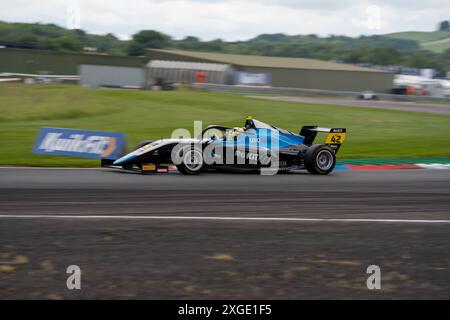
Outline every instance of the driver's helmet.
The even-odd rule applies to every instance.
[[[240,127],[234,127],[233,129],[233,133],[237,136],[244,134],[244,128]]]

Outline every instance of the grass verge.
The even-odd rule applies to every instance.
[[[108,89],[92,89],[66,85],[42,85],[0,84],[0,165],[55,166],[97,166],[99,161],[75,158],[35,155],[31,154],[32,145],[40,127],[47,126],[123,132],[128,135],[130,147],[141,140],[168,137],[175,128],[184,128],[193,131],[193,120],[202,120],[204,126],[211,124],[220,124],[232,126],[242,126],[246,116],[251,115],[258,119],[298,133],[302,125],[318,125],[328,127],[347,127],[349,132],[347,140],[341,149],[339,157],[347,159],[364,158],[382,158],[443,157],[450,156],[450,117],[432,114],[312,104],[252,99],[236,94],[183,91],[157,92]]]

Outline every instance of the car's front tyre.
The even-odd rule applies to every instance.
[[[180,173],[187,175],[196,175],[200,173],[203,167],[203,159],[202,150],[198,148],[191,146],[186,146],[180,150],[181,163],[177,165],[177,168]]]
[[[304,158],[304,163],[306,168],[311,174],[320,175],[326,175],[333,171],[336,164],[336,159],[335,152],[332,148],[327,145],[312,145],[306,152]]]

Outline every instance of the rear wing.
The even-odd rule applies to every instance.
[[[316,137],[318,132],[323,132],[328,133],[325,143],[335,148],[337,151],[342,143],[343,143],[346,137],[346,128],[327,128],[315,126],[303,126],[299,134],[304,137],[303,145],[304,144],[308,146],[312,145]]]

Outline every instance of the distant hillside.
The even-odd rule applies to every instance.
[[[0,21],[0,44],[6,44],[50,50],[54,51],[71,52],[82,52],[83,48],[90,47],[96,48],[97,52],[122,55],[124,54],[127,43],[120,40],[112,34],[101,35],[89,34],[82,30],[70,30],[54,24],[28,23],[9,23]]]
[[[388,37],[401,40],[410,40],[417,41],[423,49],[429,50],[438,53],[444,52],[448,49],[450,49],[450,31],[441,31],[425,32],[413,31],[411,32],[402,32],[387,34],[384,36]]]
[[[122,41],[112,34],[101,35],[91,34],[81,30],[70,30],[53,24],[31,23],[9,23],[0,21],[0,46],[26,48],[33,48],[63,52],[81,52],[85,51],[116,55],[144,56],[147,48],[159,48],[239,54],[249,54],[286,57],[297,57],[366,65],[396,66],[437,69],[443,76],[450,68],[450,31],[422,32],[404,32],[385,35],[377,35],[354,37],[331,35],[327,37],[322,37],[312,34],[306,35],[262,34],[246,41],[237,41],[229,42],[219,39],[204,41],[193,36],[188,36],[181,40],[174,39],[170,36],[154,30],[142,30],[133,35],[132,40]]]
[[[450,37],[447,38],[430,42],[423,43],[422,46],[423,48],[437,53],[441,53],[447,51],[449,48],[450,50]]]

